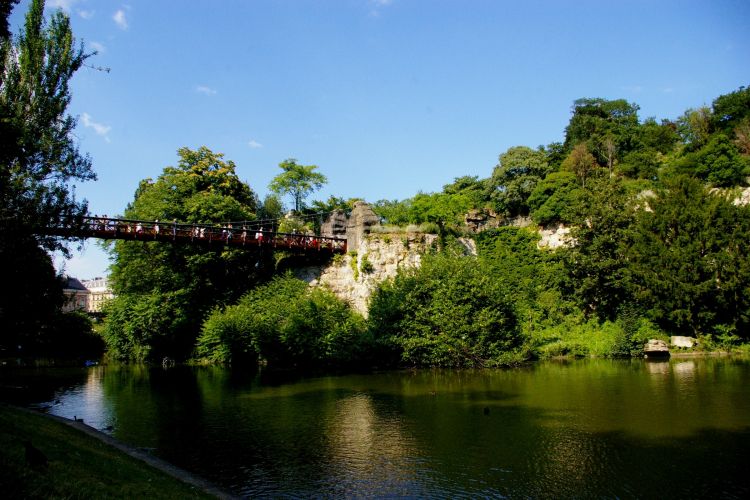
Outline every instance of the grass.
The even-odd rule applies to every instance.
[[[0,489],[4,498],[212,498],[196,488],[167,475],[132,457],[98,440],[60,422],[38,415],[0,404]],[[26,463],[24,443],[27,439],[48,458],[47,467],[32,467]]]

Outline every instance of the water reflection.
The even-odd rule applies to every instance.
[[[669,488],[687,493],[684,484],[719,485],[731,496],[747,491],[748,479],[735,471],[747,464],[746,451],[750,445],[750,400],[747,396],[750,370],[747,360],[675,359],[661,362],[595,360],[541,363],[517,370],[392,372],[379,374],[273,380],[261,375],[213,367],[163,369],[134,366],[93,367],[77,384],[63,383],[46,401],[62,400],[51,412],[70,418],[75,414],[100,429],[113,424],[115,437],[148,450],[248,497],[309,496],[515,496],[548,497],[571,496],[650,496],[640,477],[666,486],[659,496],[669,496]],[[664,463],[681,463],[690,474],[664,468]]]

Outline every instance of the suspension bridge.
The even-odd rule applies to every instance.
[[[114,218],[93,216],[83,218],[81,224],[70,225],[64,224],[53,224],[43,228],[42,233],[55,236],[140,241],[155,241],[206,246],[211,247],[223,246],[248,250],[275,249],[299,253],[343,254],[347,253],[347,239],[298,233],[282,233],[275,231],[275,224],[270,224],[270,229],[250,222],[210,224],[194,224]]]

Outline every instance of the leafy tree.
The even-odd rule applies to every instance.
[[[585,143],[582,143],[575,146],[569,155],[562,163],[561,168],[566,171],[572,172],[578,179],[585,189],[586,179],[591,176],[594,171],[598,166],[596,159],[589,151]]]
[[[524,356],[519,350],[522,344],[514,304],[505,282],[493,278],[488,268],[475,259],[454,257],[444,253],[424,258],[420,269],[401,270],[395,280],[384,282],[372,297],[369,313],[371,330],[377,341],[396,357],[396,361],[409,365],[467,367],[492,366],[516,361]]]
[[[744,118],[750,116],[750,87],[743,86],[736,91],[717,97],[712,104],[713,111],[712,116],[712,120],[715,127],[720,129],[727,130],[732,128]]]
[[[597,154],[606,152],[605,142],[610,141],[614,145],[614,149],[623,155],[634,149],[636,145],[637,131],[639,126],[637,114],[639,107],[622,99],[614,100],[607,100],[599,98],[583,98],[574,101],[571,120],[566,128],[565,149],[569,152],[580,143],[586,143],[588,150]],[[602,155],[597,158],[598,163],[606,164],[606,158]]]
[[[574,221],[575,225],[571,233],[574,244],[567,254],[567,268],[571,277],[573,292],[581,308],[603,319],[615,319],[619,306],[631,301],[630,278],[627,251],[630,247],[632,238],[632,229],[635,219],[635,212],[628,195],[621,181],[617,179],[603,179],[599,178],[589,184],[581,198]]]
[[[319,168],[314,165],[305,166],[297,164],[295,159],[287,159],[278,165],[284,171],[275,177],[269,185],[269,189],[275,193],[282,196],[288,194],[292,196],[295,211],[301,211],[304,206],[304,199],[316,190],[321,188],[327,182],[327,178],[322,174],[314,171]]]
[[[745,246],[750,236],[750,208],[735,205],[724,197],[713,194],[698,180],[683,176],[670,179],[648,202],[650,211],[639,211],[635,242],[628,255],[632,265],[636,293],[639,300],[648,306],[652,318],[670,331],[708,334],[717,332],[734,331],[746,336],[750,314],[750,262]]]
[[[750,156],[750,117],[746,117],[738,123],[734,130],[734,143],[740,153],[746,156]]]
[[[23,226],[14,229],[28,233],[29,229],[58,221],[72,222],[86,213],[86,203],[77,201],[71,191],[72,182],[95,179],[90,159],[79,152],[73,133],[76,123],[75,119],[66,113],[70,101],[69,84],[71,78],[88,57],[81,48],[76,48],[69,20],[62,12],[55,13],[47,24],[43,16],[44,1],[36,0],[30,4],[24,28],[15,44],[8,38],[0,40],[0,135],[3,139],[0,145],[0,221],[23,221]],[[64,244],[57,238],[36,236],[38,243],[48,250],[64,249]]]
[[[411,204],[410,200],[399,201],[397,200],[387,200],[383,199],[378,201],[372,205],[372,208],[375,213],[381,217],[385,223],[400,226],[408,225],[410,221],[410,214]]]
[[[486,188],[486,181],[480,179],[476,176],[464,176],[455,178],[453,182],[443,186],[443,193],[450,195],[461,195],[467,197],[473,208],[478,208],[484,206],[487,198],[484,195]]]
[[[499,163],[495,168],[488,184],[490,195],[495,202],[495,209],[507,215],[526,215],[530,211],[526,201],[536,185],[550,170],[545,152],[540,149],[536,150],[523,146],[518,146],[510,148],[499,157]]]
[[[267,194],[262,203],[258,209],[258,218],[262,220],[270,220],[282,218],[284,214],[283,205],[277,195],[273,194]]]
[[[360,200],[357,198],[352,198],[348,200],[332,195],[326,200],[324,201],[317,200],[313,201],[310,208],[312,213],[329,213],[335,210],[341,210],[348,214],[350,214],[355,202]]]
[[[687,145],[689,150],[693,151],[698,149],[704,145],[709,139],[712,129],[712,114],[709,108],[704,106],[697,109],[688,109],[677,121],[677,128],[683,142]]]
[[[647,179],[654,180],[657,176],[661,163],[653,151],[637,150],[631,152],[623,158],[617,169],[617,171],[627,177],[634,179]]]
[[[528,198],[528,202],[533,220],[538,224],[545,225],[570,222],[574,217],[574,209],[582,192],[572,172],[562,171],[552,173],[538,183]]]
[[[663,120],[658,124],[654,118],[647,118],[638,130],[638,141],[642,147],[638,148],[665,154],[672,152],[675,146],[680,140],[676,124],[669,120]]]
[[[47,22],[44,17],[44,1],[34,0],[29,6],[24,26],[15,41],[4,31],[0,37],[0,231],[0,260],[10,273],[7,277],[17,288],[0,301],[0,321],[3,325],[0,343],[15,349],[22,344],[26,348],[40,345],[43,335],[53,335],[53,324],[57,322],[62,298],[61,284],[55,277],[51,261],[45,251],[58,250],[66,252],[66,242],[59,238],[35,234],[35,229],[51,222],[65,221],[74,225],[87,212],[86,202],[77,200],[72,192],[73,182],[95,180],[90,159],[79,152],[73,132],[77,121],[66,112],[70,99],[69,82],[88,57],[75,42],[68,17],[63,12],[56,12]],[[8,14],[14,2],[4,2],[0,11],[0,28],[5,28]]]
[[[261,257],[245,251],[217,246],[212,249],[156,242],[118,241],[112,247],[113,264],[111,277],[116,298],[111,305],[105,328],[105,335],[110,349],[116,357],[142,359],[166,356],[182,358],[190,356],[203,316],[217,305],[234,302],[268,272],[268,263]],[[198,223],[208,223],[220,221],[242,221],[254,219],[258,201],[252,190],[237,178],[233,161],[224,161],[222,155],[203,147],[196,150],[182,148],[178,150],[179,162],[176,167],[166,167],[157,179],[142,181],[133,200],[125,212],[125,218]]]
[[[750,162],[740,154],[734,142],[724,133],[715,133],[704,146],[697,151],[689,153],[675,162],[673,168],[676,172],[694,176],[715,186],[724,187],[729,187],[742,184],[745,178],[750,172]]]

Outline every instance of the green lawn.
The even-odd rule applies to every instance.
[[[4,498],[211,498],[202,491],[167,475],[94,438],[55,420],[0,404],[0,489]],[[46,467],[33,467],[27,464],[24,443],[27,439],[49,459]]]

